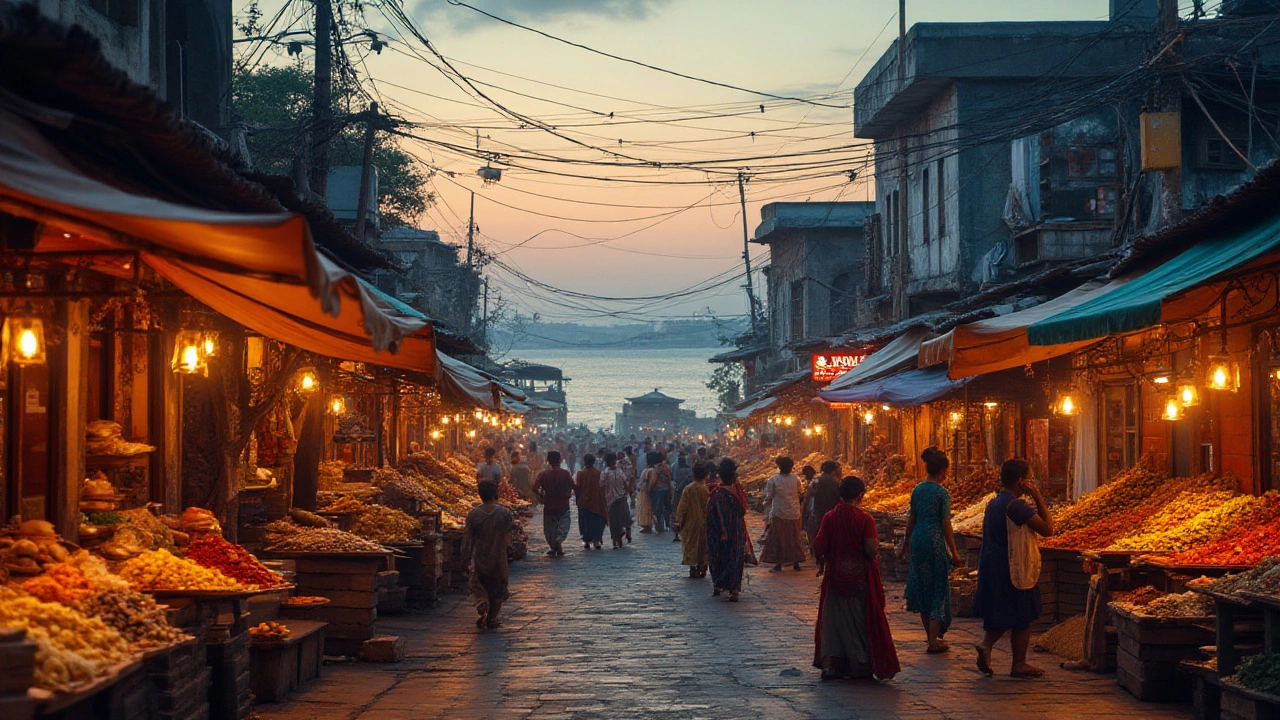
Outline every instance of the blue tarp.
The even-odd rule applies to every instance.
[[[1162,306],[1165,301],[1219,275],[1250,263],[1280,246],[1280,215],[1245,230],[1202,241],[1172,259],[1105,295],[1028,326],[1028,342],[1033,346],[1055,345],[1095,339],[1134,331],[1159,324],[1162,320]]]
[[[850,387],[831,391],[820,391],[818,396],[829,402],[856,402],[881,403],[903,407],[917,406],[940,398],[967,385],[973,378],[950,380],[945,364],[928,368],[908,370]]]

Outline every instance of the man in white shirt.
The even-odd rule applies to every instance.
[[[484,452],[485,461],[477,465],[476,472],[477,483],[489,482],[498,485],[501,481],[503,477],[503,470],[501,464],[495,461],[496,450],[489,446]]]
[[[790,564],[798,571],[806,558],[805,545],[802,534],[802,512],[801,497],[804,489],[799,478],[791,472],[795,464],[791,458],[783,456],[775,460],[780,473],[767,480],[763,494],[764,500],[770,505],[766,519],[767,525],[764,549],[760,559],[762,563],[773,565],[771,571],[780,572],[785,564]]]

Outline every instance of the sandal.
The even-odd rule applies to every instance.
[[[984,647],[980,644],[975,644],[974,648],[977,652],[978,657],[976,663],[979,670],[986,676],[991,676],[994,674],[990,664],[990,649]]]

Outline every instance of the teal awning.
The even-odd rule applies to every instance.
[[[1168,319],[1162,315],[1165,301],[1222,274],[1249,264],[1280,246],[1280,214],[1249,228],[1199,242],[1176,257],[1100,297],[1032,324],[1028,328],[1028,344],[1038,346],[1064,344],[1131,332],[1156,325]]]

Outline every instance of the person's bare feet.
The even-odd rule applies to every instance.
[[[942,640],[935,640],[935,641],[928,643],[927,654],[939,654],[948,652],[950,648],[948,643]]]
[[[974,645],[977,655],[976,663],[979,670],[985,675],[990,676],[994,674],[990,664],[991,649],[979,643]]]
[[[1043,677],[1045,673],[1043,669],[1027,664],[1013,667],[1009,676],[1016,678],[1031,679]]]

